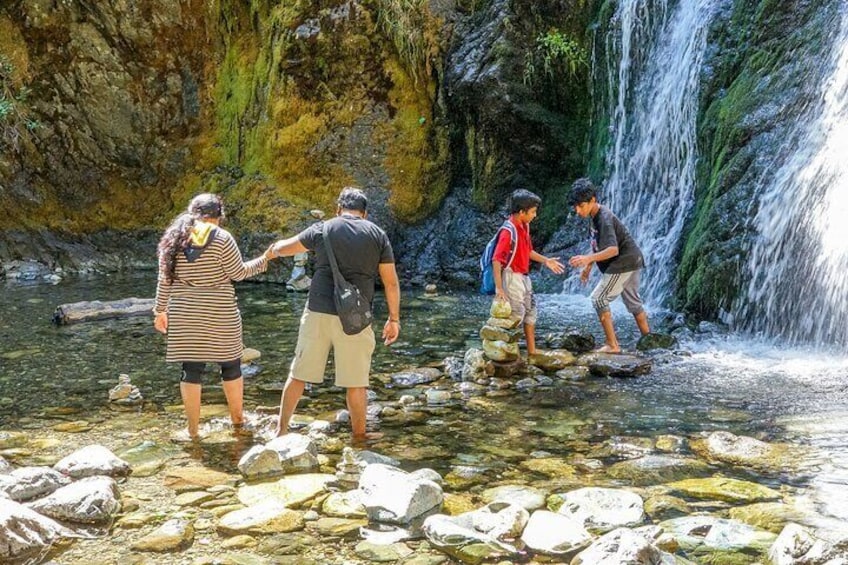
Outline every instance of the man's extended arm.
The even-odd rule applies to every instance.
[[[389,316],[383,328],[382,337],[386,346],[397,340],[400,330],[400,287],[394,263],[380,263],[378,269],[380,278],[384,287]]]
[[[265,254],[268,259],[271,259],[276,257],[291,256],[300,253],[308,252],[308,250],[301,242],[298,236],[294,236],[287,239],[280,240],[270,245]]]

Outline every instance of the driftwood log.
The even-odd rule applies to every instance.
[[[60,305],[56,309],[52,318],[53,323],[57,325],[66,325],[81,322],[142,315],[152,316],[152,310],[154,306],[154,299],[142,299],[134,297],[115,301],[85,301]]]

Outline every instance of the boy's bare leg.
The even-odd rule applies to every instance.
[[[615,333],[611,312],[607,310],[598,314],[605,336],[605,345],[598,349],[599,352],[614,353],[620,352],[620,346]]]
[[[289,377],[285,383],[282,395],[278,424],[275,435],[280,436],[287,434],[290,421],[293,415],[299,400],[301,397],[305,388],[305,382]]]
[[[642,335],[646,335],[650,333],[650,329],[646,312],[644,310],[634,315],[636,323]]]
[[[536,355],[535,332],[535,325],[531,324],[524,324],[524,330],[528,355]]]

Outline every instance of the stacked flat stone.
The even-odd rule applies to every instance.
[[[484,354],[490,361],[504,363],[512,362],[519,359],[519,347],[518,342],[521,336],[520,319],[512,317],[510,303],[495,299],[492,304],[490,311],[490,317],[480,331]]]
[[[339,486],[350,489],[357,488],[363,469],[365,465],[356,458],[353,450],[349,447],[344,447],[341,459],[336,467],[337,470],[335,474]]]
[[[109,399],[111,404],[122,407],[132,407],[140,405],[144,400],[137,386],[132,385],[129,375],[122,373],[119,377],[119,383],[109,391]]]

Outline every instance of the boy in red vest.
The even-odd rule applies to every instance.
[[[510,233],[506,230],[501,230],[492,261],[496,299],[509,300],[513,315],[521,318],[525,336],[528,356],[536,355],[535,330],[537,315],[536,303],[529,274],[531,260],[541,263],[556,274],[562,274],[565,266],[554,258],[545,257],[533,250],[529,228],[532,221],[536,218],[541,199],[535,194],[527,190],[520,189],[513,192],[510,198],[510,221],[517,231],[517,242],[512,242]],[[513,244],[517,245],[513,256]]]

